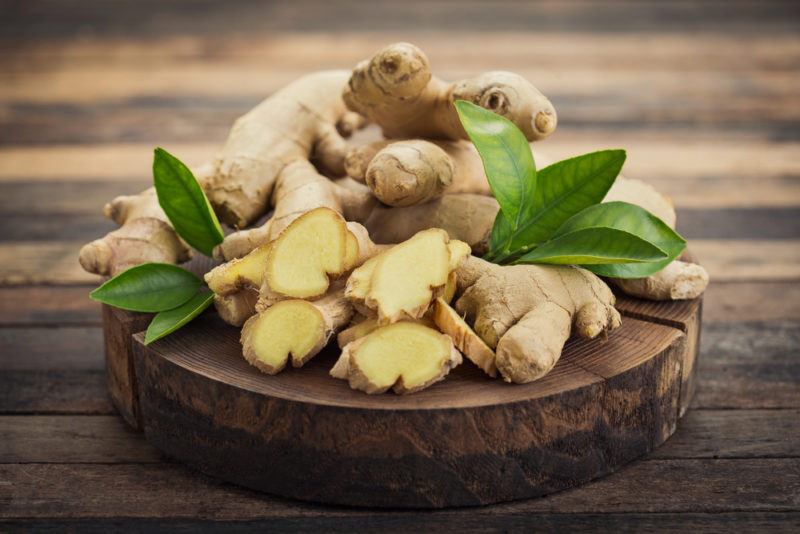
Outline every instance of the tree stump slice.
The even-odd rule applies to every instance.
[[[527,385],[512,385],[490,379],[468,361],[454,370],[445,380],[417,394],[368,396],[327,375],[339,353],[332,346],[300,369],[290,368],[275,376],[263,375],[242,359],[238,329],[224,324],[211,310],[176,333],[146,347],[143,332],[133,335],[132,350],[139,418],[147,440],[168,455],[217,478],[277,495],[317,502],[361,506],[430,508],[479,505],[537,496],[572,487],[609,473],[661,445],[673,432],[690,394],[684,392],[696,356],[697,342],[664,318],[634,318],[636,302],[620,303],[631,311],[607,342],[571,339],[555,369],[541,380]],[[674,321],[699,322],[699,301],[691,304],[692,316],[676,313]],[[668,305],[684,311],[685,302]]]

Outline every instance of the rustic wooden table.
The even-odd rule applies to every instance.
[[[138,528],[313,530],[492,530],[623,528],[633,530],[692,529],[789,530],[800,528],[800,115],[800,7],[797,2],[613,3],[579,2],[375,2],[359,6],[354,2],[169,2],[0,2],[0,416],[0,531],[7,527]],[[79,270],[77,247],[113,228],[99,213],[104,201],[148,186],[152,147],[163,146],[192,164],[211,156],[235,118],[278,87],[308,70],[349,67],[383,44],[403,38],[421,45],[441,77],[454,78],[485,69],[513,69],[535,81],[559,108],[560,130],[547,144],[554,155],[569,155],[604,147],[627,148],[626,174],[647,180],[676,200],[680,228],[714,278],[706,297],[697,395],[675,436],[653,454],[604,479],[545,498],[481,508],[427,512],[333,508],[269,497],[206,478],[161,456],[115,414],[105,390],[99,307],[86,297],[97,280]]]

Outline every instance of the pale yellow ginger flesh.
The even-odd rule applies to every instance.
[[[308,301],[296,299],[280,301],[247,320],[242,330],[241,339],[245,360],[266,374],[275,374],[281,371],[289,360],[294,367],[300,367],[317,354],[326,346],[336,331],[349,321],[353,313],[352,307],[343,296],[342,289],[337,289],[317,301]]]
[[[434,304],[433,313],[433,320],[436,326],[441,332],[450,336],[455,346],[459,351],[488,375],[492,377],[497,377],[497,371],[494,352],[472,329],[454,309],[442,298],[437,298]]]
[[[257,290],[262,286],[267,262],[271,247],[271,243],[258,247],[242,258],[235,259],[220,265],[205,274],[204,278],[210,289],[217,295],[226,295],[234,293],[244,288],[251,288]]]
[[[425,388],[444,378],[450,370],[461,363],[462,359],[449,337],[429,327],[413,322],[400,322],[378,328],[367,335],[345,346],[339,359],[329,374],[334,377],[349,381],[350,387],[371,394],[383,393],[390,389],[399,394],[411,393]]]
[[[554,367],[570,334],[586,338],[605,337],[608,332],[620,326],[620,315],[614,307],[615,297],[605,283],[590,271],[572,266],[534,265],[501,266],[470,256],[462,264],[457,271],[460,296],[455,304],[455,309],[495,353],[495,365],[507,382],[526,383],[542,377]]]
[[[345,220],[336,212],[327,208],[319,208],[306,213],[291,223],[272,244],[266,265],[265,279],[271,291],[288,297],[301,298],[312,298],[324,294],[330,285],[330,279],[343,273],[349,269],[357,256],[358,245],[348,231]]]
[[[376,318],[369,317],[339,332],[337,336],[337,343],[341,349],[350,343],[367,335],[376,329],[380,327]],[[411,322],[415,322],[431,328],[436,328],[436,325],[430,316],[430,312],[424,316]]]
[[[403,319],[415,319],[423,316],[434,298],[441,295],[447,284],[450,274],[469,253],[469,247],[465,243],[450,239],[442,229],[430,229],[418,233],[410,239],[376,255],[352,273],[347,282],[346,296],[355,302],[359,309],[364,308],[376,312],[379,324],[387,324]]]

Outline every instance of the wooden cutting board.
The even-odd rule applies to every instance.
[[[575,486],[605,475],[654,449],[672,434],[692,397],[700,328],[701,300],[658,304],[620,296],[617,306],[623,314],[623,325],[605,341],[570,340],[553,372],[528,385],[512,385],[489,378],[467,360],[443,381],[417,394],[402,397],[391,393],[374,396],[350,390],[346,382],[327,376],[339,353],[332,346],[303,367],[268,377],[247,364],[242,357],[238,329],[225,324],[210,310],[179,331],[147,347],[142,343],[149,316],[108,308],[104,312],[109,390],[121,414],[157,448],[211,476],[269,493],[311,501],[360,506],[401,507],[437,507],[479,505],[537,496]]]

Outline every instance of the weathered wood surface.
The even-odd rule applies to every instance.
[[[406,531],[411,530],[600,530],[797,531],[800,526],[796,413],[800,405],[800,244],[794,214],[800,205],[799,7],[792,1],[632,2],[372,2],[353,7],[353,2],[211,2],[192,5],[173,0],[159,3],[82,1],[68,4],[40,0],[0,3],[0,230],[0,412],[2,463],[0,513],[7,525],[103,532],[113,529],[252,530]],[[627,148],[626,174],[647,180],[673,197],[679,209],[682,229],[715,279],[706,296],[696,396],[676,434],[650,457],[586,487],[531,501],[475,509],[431,513],[358,511],[301,504],[263,496],[212,481],[176,464],[149,464],[158,454],[119,420],[106,392],[100,307],[82,297],[96,282],[75,264],[78,246],[105,223],[97,215],[105,199],[147,186],[152,146],[163,145],[191,163],[204,162],[222,141],[231,119],[298,74],[315,68],[346,67],[384,43],[399,39],[415,41],[427,49],[438,72],[450,77],[490,68],[517,70],[532,78],[560,109],[559,133],[546,144],[556,158],[605,147]],[[103,418],[117,425],[118,434],[96,427]],[[28,420],[32,422],[11,432],[6,424]]]

